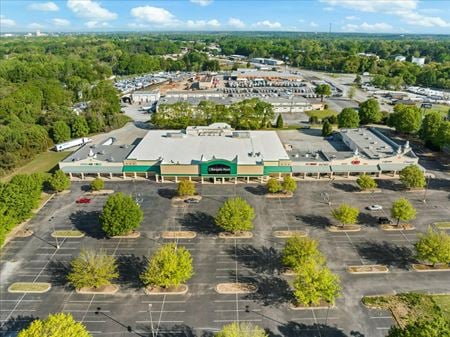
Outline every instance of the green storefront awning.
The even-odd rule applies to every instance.
[[[292,172],[295,173],[329,173],[331,172],[330,167],[329,165],[321,165],[323,166],[315,165],[306,165],[304,166],[292,166]]]
[[[292,172],[292,167],[290,166],[264,166],[264,175],[268,175],[274,173],[288,173]]]

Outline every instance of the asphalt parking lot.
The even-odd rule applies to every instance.
[[[175,184],[158,184],[151,182],[107,182],[105,187],[139,196],[144,214],[144,221],[140,229],[142,236],[138,239],[106,239],[99,226],[98,216],[107,197],[95,196],[90,204],[76,204],[74,200],[83,195],[84,183],[74,183],[70,194],[60,195],[52,199],[30,223],[35,233],[32,237],[15,239],[4,248],[1,255],[0,316],[3,336],[13,336],[32,319],[60,311],[72,313],[76,319],[83,322],[94,336],[211,336],[225,324],[236,321],[252,322],[266,328],[271,337],[292,336],[342,337],[347,336],[383,337],[393,322],[389,312],[366,309],[360,302],[362,295],[381,294],[414,290],[439,293],[450,291],[447,272],[437,273],[417,273],[409,270],[409,265],[414,259],[413,245],[419,232],[424,232],[431,222],[450,219],[448,204],[450,187],[447,180],[435,179],[426,194],[400,192],[395,182],[388,181],[381,183],[382,193],[368,194],[355,193],[355,183],[348,181],[301,182],[293,199],[267,199],[263,187],[255,184],[223,185],[196,185],[203,198],[201,202],[183,207],[173,207],[170,198],[174,195]],[[329,267],[341,277],[344,295],[336,301],[336,308],[299,311],[290,310],[289,306],[292,296],[289,286],[291,278],[281,275],[279,260],[284,241],[273,237],[273,230],[301,229],[320,242],[320,247],[327,258]],[[188,282],[190,291],[185,295],[144,295],[138,276],[145,266],[147,257],[162,244],[169,241],[160,237],[161,230],[188,229],[199,233],[195,239],[178,239],[177,243],[186,247],[193,255],[195,276]],[[122,289],[115,295],[81,295],[74,292],[65,282],[69,262],[83,248],[103,249],[116,256],[121,274],[117,282]],[[244,197],[255,208],[254,235],[252,239],[227,240],[218,238],[213,216],[227,198],[237,195]],[[407,197],[417,209],[418,217],[413,222],[417,230],[409,232],[382,232],[376,224],[377,217],[388,211],[392,201],[403,196]],[[360,208],[362,231],[355,233],[329,233],[325,227],[333,222],[327,200],[331,201],[332,207],[344,201]],[[19,281],[51,282],[54,287],[46,294],[12,294],[5,291],[10,284]],[[251,282],[259,286],[255,294],[221,295],[213,290],[217,283],[234,281]],[[387,274],[365,275],[350,275],[344,270],[349,264],[387,264],[391,271]],[[77,228],[86,232],[85,238],[56,240],[50,236],[53,229]],[[385,211],[371,212],[363,209],[370,204],[381,204]]]

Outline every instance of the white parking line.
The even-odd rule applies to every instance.
[[[263,320],[259,319],[243,319],[239,320],[239,322],[260,322]],[[236,320],[213,320],[214,323],[221,323],[236,322]]]

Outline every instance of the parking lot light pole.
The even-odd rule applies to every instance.
[[[54,217],[52,216],[49,220],[50,224],[51,223],[53,231],[53,233],[55,233],[55,229],[54,224],[52,221]],[[58,240],[56,234],[55,235],[56,249],[59,249],[60,248]]]
[[[150,321],[151,329],[151,333],[152,337],[154,337],[155,336],[154,331],[153,321],[152,316],[152,304],[150,304],[152,303],[148,304],[149,311]]]
[[[431,178],[430,176],[427,176],[426,181],[426,183],[424,195],[422,202],[425,203],[426,203],[426,200],[428,188]]]

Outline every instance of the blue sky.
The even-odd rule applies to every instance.
[[[328,31],[331,22],[333,32],[398,33],[427,33],[450,34],[450,0],[294,0],[288,1],[276,0],[272,1],[242,0],[168,0],[162,1],[106,0],[24,1],[0,0],[0,24],[1,32],[29,31],[125,31],[195,31],[250,31],[258,30],[265,31],[304,31],[319,32]]]

